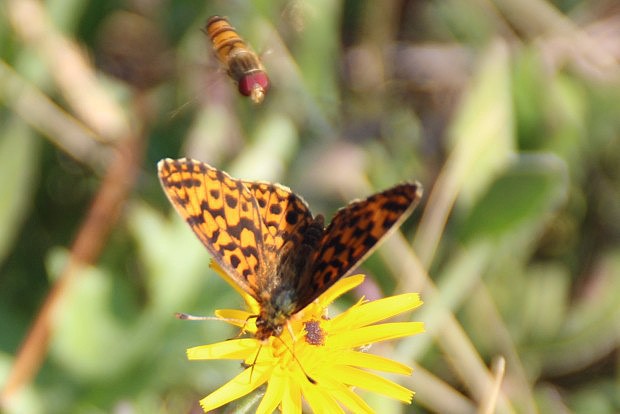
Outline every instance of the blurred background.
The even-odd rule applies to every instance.
[[[240,371],[239,362],[188,362],[184,349],[233,337],[238,333],[222,323],[178,321],[174,311],[211,315],[214,309],[242,306],[240,297],[208,268],[209,255],[167,202],[156,176],[156,162],[162,158],[192,156],[242,178],[280,182],[306,198],[313,212],[331,216],[342,204],[406,180],[420,180],[426,193],[414,215],[359,270],[371,277],[356,295],[372,298],[404,292],[421,292],[425,305],[410,317],[425,322],[427,333],[371,349],[415,367],[413,376],[391,378],[417,392],[411,407],[363,392],[367,401],[381,413],[620,413],[620,5],[613,0],[370,1],[299,0],[213,1],[67,1],[3,0],[0,5],[0,372],[4,413],[200,413],[199,400]],[[225,15],[263,60],[273,86],[259,106],[240,95],[215,58],[202,29],[209,15]]]

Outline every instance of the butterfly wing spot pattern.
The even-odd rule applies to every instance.
[[[326,228],[322,215],[313,216],[304,200],[285,186],[264,182],[239,180],[203,162],[184,158],[178,160],[166,159],[159,161],[158,168],[160,181],[170,201],[221,267],[240,287],[258,302],[261,311],[256,319],[257,331],[255,337],[261,340],[280,335],[288,319],[313,301],[368,256],[388,234],[395,230],[411,213],[421,198],[422,190],[419,183],[400,184],[362,200],[357,200],[340,209]]]

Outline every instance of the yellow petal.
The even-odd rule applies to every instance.
[[[342,408],[332,396],[329,388],[324,388],[319,384],[313,384],[307,381],[301,384],[303,394],[308,404],[311,408],[313,413],[345,413]]]
[[[256,331],[256,327],[255,323],[256,319],[256,315],[246,311],[231,309],[222,309],[215,311],[215,315],[220,318],[221,318],[226,322],[243,329],[244,331],[252,333]]]
[[[266,392],[261,402],[257,408],[256,414],[269,414],[273,413],[282,400],[285,390],[285,376],[275,374],[269,379]]]
[[[271,367],[254,367],[255,369],[248,368],[231,380],[200,401],[200,404],[205,412],[209,411],[226,404],[249,393],[264,383],[268,378],[271,373]]]
[[[407,403],[411,403],[413,392],[402,386],[384,378],[369,372],[348,366],[333,366],[331,371],[334,376],[344,383],[364,389],[369,391],[387,396]]]
[[[231,340],[212,344],[199,346],[187,349],[187,357],[191,360],[227,359],[246,359],[248,356],[256,353],[258,348],[259,344],[254,338],[243,338],[241,339]]]
[[[243,310],[233,309],[220,309],[215,311],[216,316],[220,317],[224,319],[230,319],[242,321],[244,323],[254,315],[248,312]]]
[[[286,381],[285,388],[282,401],[281,410],[283,414],[301,414],[302,412],[301,389],[298,383],[291,381]]]
[[[405,375],[411,375],[412,369],[405,365],[393,360],[369,353],[348,350],[338,354],[338,364],[353,366],[361,368],[364,368]]]
[[[354,275],[341,279],[323,293],[318,299],[319,304],[323,308],[325,308],[333,301],[340,296],[356,287],[362,283],[364,279],[364,275]]]
[[[321,378],[321,385],[328,389],[330,394],[332,394],[337,401],[348,409],[349,412],[374,414],[374,410],[357,394],[349,387],[338,381],[330,380],[326,378]]]
[[[424,332],[424,322],[398,322],[396,323],[386,323],[378,325],[368,326],[351,330],[337,334],[327,336],[326,346],[338,348],[353,348],[381,341],[399,338]]]
[[[353,307],[332,320],[332,329],[337,330],[342,327],[348,329],[365,326],[379,322],[415,308],[422,304],[418,294],[413,293],[403,294],[364,303],[358,306]]]

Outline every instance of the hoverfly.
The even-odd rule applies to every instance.
[[[216,56],[226,68],[229,76],[237,83],[239,92],[244,96],[248,96],[257,104],[263,101],[265,93],[269,89],[270,83],[269,79],[261,62],[257,55],[249,47],[230,24],[226,18],[218,16],[213,16],[208,19],[204,32],[211,38]]]

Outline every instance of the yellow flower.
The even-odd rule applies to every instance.
[[[272,413],[278,406],[283,413],[302,413],[302,397],[314,413],[344,413],[343,407],[354,413],[373,413],[372,409],[352,388],[356,387],[374,392],[408,403],[412,401],[413,391],[366,370],[372,370],[409,375],[413,370],[401,363],[362,351],[372,343],[416,334],[424,331],[423,322],[401,322],[374,324],[422,305],[418,294],[404,294],[369,302],[363,299],[341,314],[331,319],[326,317],[326,308],[334,299],[359,285],[365,279],[361,274],[342,279],[324,293],[314,302],[292,317],[280,336],[261,341],[254,338],[241,338],[187,349],[189,360],[228,359],[242,360],[248,367],[227,383],[200,401],[202,408],[207,412],[248,394],[267,382],[265,393],[257,409],[256,413]],[[249,311],[231,310],[216,311],[217,316],[251,333],[256,332],[255,317],[258,312],[258,305],[253,298],[239,290],[249,307]]]

